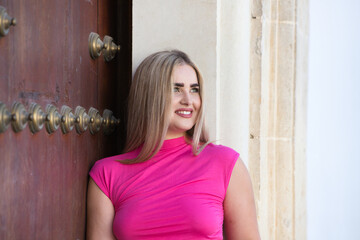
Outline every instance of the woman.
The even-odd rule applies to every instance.
[[[88,196],[88,204],[87,239],[223,239],[223,223],[226,239],[259,239],[253,193],[249,175],[237,152],[227,147],[209,143],[208,136],[204,126],[203,80],[199,71],[185,53],[173,50],[155,53],[146,58],[137,69],[133,80],[129,96],[129,107],[126,145],[124,154],[103,159],[96,162],[90,172]]]

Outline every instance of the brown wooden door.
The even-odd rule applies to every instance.
[[[17,19],[17,26],[11,27],[7,36],[0,38],[0,100],[10,109],[14,101],[21,102],[27,110],[32,102],[38,103],[44,111],[47,104],[53,104],[60,110],[63,105],[67,105],[75,111],[76,106],[82,106],[87,110],[91,107],[97,108],[101,112],[106,108],[112,110],[115,116],[121,118],[123,124],[128,85],[131,73],[130,38],[131,1],[92,0],[0,0],[0,5],[6,8],[9,15]],[[74,130],[67,134],[62,134],[60,128],[52,134],[48,134],[44,129],[33,135],[27,127],[17,134],[9,127],[4,133],[0,133],[0,239],[84,239],[86,222],[86,193],[89,169],[97,159],[119,153],[124,140],[123,127],[111,136],[104,136],[102,131],[94,135],[87,131],[80,135]],[[121,51],[112,62],[106,63],[102,56],[95,60],[90,58],[88,47],[88,37],[90,32],[97,32],[103,40],[104,34],[114,37],[114,42],[121,45]]]

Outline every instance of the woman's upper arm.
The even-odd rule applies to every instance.
[[[258,229],[255,204],[251,181],[249,174],[242,160],[239,158],[234,167],[227,190],[224,202],[224,224],[226,239],[230,240],[234,239],[238,240],[245,239],[260,239]]]
[[[114,216],[114,208],[112,203],[109,198],[105,195],[92,179],[90,178],[89,182],[87,200],[87,240],[98,239],[115,239],[112,231],[112,227]]]

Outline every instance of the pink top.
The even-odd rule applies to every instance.
[[[182,138],[166,140],[158,154],[146,162],[128,165],[122,164],[116,160],[133,158],[139,153],[140,149],[124,154],[103,159],[96,162],[90,172],[90,176],[114,205],[115,213],[113,224],[113,233],[119,239],[197,239],[223,239],[222,229],[224,213],[223,204],[227,188],[234,165],[239,156],[237,152],[225,146],[210,144],[197,156],[193,155],[189,144]]]

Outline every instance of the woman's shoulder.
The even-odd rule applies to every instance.
[[[117,159],[121,159],[121,156],[124,154],[119,154],[121,155],[116,155],[107,157],[100,159],[95,162],[94,166],[98,165],[99,166],[105,166],[103,167],[110,166],[116,164],[117,161],[118,163]]]
[[[227,146],[222,145],[218,144],[210,143],[203,149],[204,153],[214,155],[229,156],[229,157],[237,155],[239,155],[239,153],[232,148]]]
[[[201,155],[213,164],[219,167],[222,166],[226,166],[226,168],[232,168],[232,167],[235,163],[239,157],[240,155],[238,152],[231,148],[223,145],[213,144],[215,143],[209,143],[203,150],[200,154]]]
[[[123,165],[120,161],[122,160],[131,159],[136,157],[136,153],[133,151],[134,152],[130,152],[112,156],[107,157],[97,160],[94,164],[93,168],[100,168],[104,170],[107,169],[107,170],[116,169],[120,166]]]
[[[200,154],[204,154],[204,158],[206,158],[206,162],[207,166],[211,169],[209,174],[213,174],[214,178],[219,179],[224,179],[218,183],[223,183],[224,194],[225,193],[234,167],[239,158],[240,154],[232,148],[227,146],[210,143],[205,148]]]

